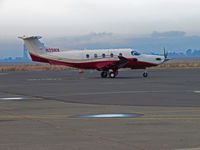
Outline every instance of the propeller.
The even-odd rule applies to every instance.
[[[165,57],[164,62],[165,62],[169,60],[171,60],[167,58],[168,54],[168,51],[167,53],[164,47],[164,59]]]

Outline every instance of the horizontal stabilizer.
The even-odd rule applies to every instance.
[[[29,37],[24,36],[20,37],[17,37],[24,40],[31,39],[41,39],[43,37],[39,36],[31,36]]]

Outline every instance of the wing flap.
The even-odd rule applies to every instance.
[[[98,70],[103,70],[114,69],[118,69],[123,67],[130,61],[128,59],[122,56],[118,56],[119,60],[118,61],[114,61],[102,62],[98,64],[97,65]]]

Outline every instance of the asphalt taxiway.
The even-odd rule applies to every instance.
[[[79,74],[74,70],[51,72],[26,72],[6,73],[0,74],[0,149],[18,149],[23,150],[42,149],[72,149],[76,150],[83,149],[129,149],[131,150],[136,149],[140,150],[147,149],[196,149],[200,148],[200,85],[200,69],[173,69],[169,70],[150,70],[148,79],[142,77],[142,71],[135,71],[123,70],[119,72],[119,76],[114,79],[101,79],[98,71],[87,71],[83,74]],[[76,116],[95,114],[140,114],[140,116],[132,118],[85,118]]]

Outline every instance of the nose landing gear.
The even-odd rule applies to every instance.
[[[148,74],[146,70],[145,70],[143,74],[143,77],[146,77],[144,78],[148,77]]]

